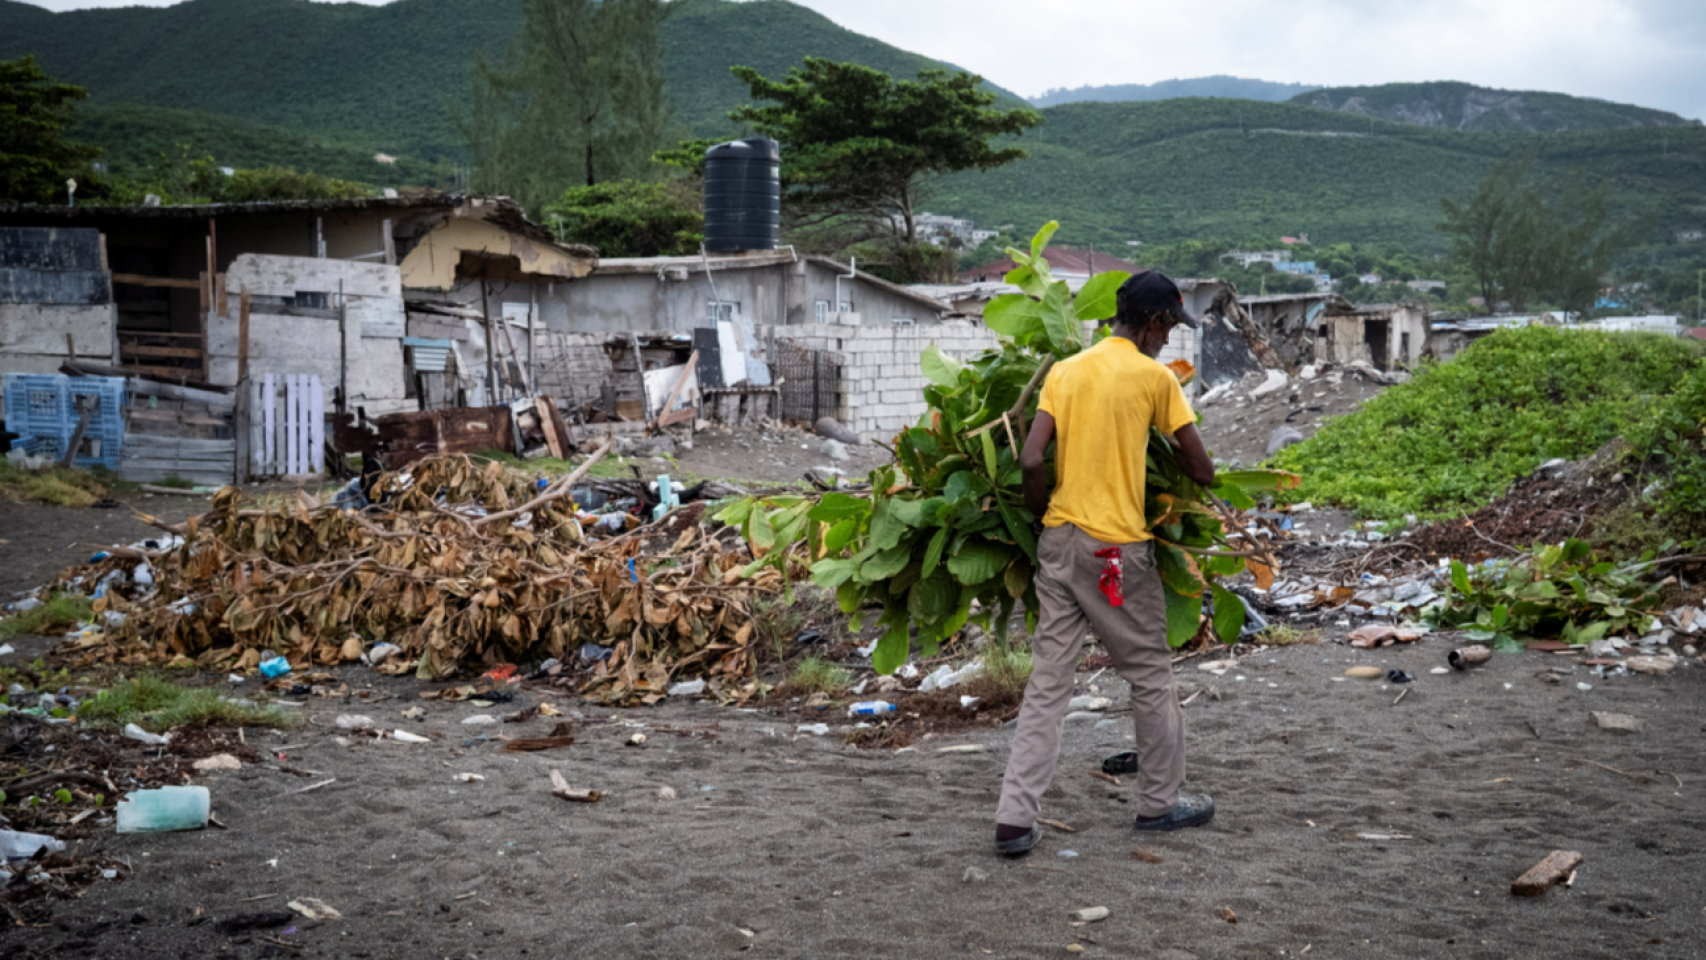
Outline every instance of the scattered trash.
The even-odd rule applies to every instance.
[[[341,913],[324,902],[316,898],[302,897],[288,902],[286,906],[291,910],[311,920],[332,921],[345,919]]]
[[[555,724],[549,736],[536,738],[514,738],[505,742],[504,752],[530,752],[569,747],[575,742],[572,724],[566,722]]]
[[[981,661],[972,661],[956,670],[948,664],[941,665],[921,682],[918,689],[924,692],[948,688],[968,681],[982,675],[983,665]]]
[[[277,656],[263,660],[257,665],[260,672],[269,679],[279,677],[291,672],[292,668],[287,659],[281,656]]]
[[[1072,850],[1062,850],[1057,853],[1058,858],[1077,858],[1080,854],[1076,851]]]
[[[410,743],[429,743],[430,739],[405,730],[398,729],[392,732],[392,737],[399,742]]]
[[[1451,672],[1450,668],[1444,667],[1435,667],[1430,670],[1430,674],[1437,675],[1445,675]]]
[[[656,792],[656,797],[660,800],[673,800],[677,798],[677,793],[671,786],[660,786]]]
[[[571,787],[559,772],[554,769],[549,771],[550,779],[553,787],[552,794],[561,799],[573,802],[595,803],[601,800],[604,795],[601,791],[591,789]]]
[[[1114,701],[1105,697],[1081,696],[1070,699],[1067,708],[1069,712],[1084,711],[1090,711],[1094,712],[1105,711],[1112,707]]]
[[[1380,842],[1401,841],[1414,839],[1414,836],[1394,833],[1360,832],[1355,834],[1355,838],[1360,840]]]
[[[1039,818],[1037,822],[1067,833],[1077,833],[1077,829],[1061,821],[1044,818]]]
[[[867,701],[855,703],[849,706],[848,710],[849,716],[877,716],[891,714],[896,711],[896,706],[892,703],[878,700],[876,701]]]
[[[236,757],[230,754],[217,754],[194,761],[193,768],[202,773],[231,770],[239,770],[243,767],[241,761]]]
[[[210,793],[205,786],[167,786],[154,789],[133,792],[118,802],[116,810],[117,832],[122,834],[131,833],[176,831],[202,829],[207,824],[210,812]]]
[[[1585,692],[1593,690],[1593,685],[1584,682],[1578,682],[1577,687],[1578,691]]]
[[[1376,680],[1386,677],[1386,671],[1374,666],[1356,666],[1345,670],[1343,675],[1347,677]]]
[[[1484,645],[1473,645],[1452,650],[1448,655],[1448,660],[1451,666],[1460,670],[1464,670],[1470,667],[1484,664],[1492,658],[1492,650]]]
[[[829,732],[829,728],[827,724],[821,723],[816,724],[806,724],[798,725],[797,732],[804,734],[809,734],[819,736],[826,736]]]
[[[964,744],[939,748],[937,751],[939,754],[944,753],[964,754],[971,753],[982,753],[987,752],[987,748],[980,744]]]
[[[1630,671],[1654,675],[1664,675],[1676,667],[1679,661],[1675,657],[1657,656],[1634,656],[1628,658],[1626,662],[1627,667]]]
[[[647,740],[646,734],[637,732],[630,735],[626,741],[626,745],[631,746],[640,746],[645,744]]]
[[[1555,850],[1511,884],[1512,894],[1519,896],[1534,897],[1543,895],[1547,890],[1570,877],[1583,861],[1584,857],[1580,852]]]
[[[359,715],[339,715],[333,722],[338,729],[348,731],[358,731],[375,729],[375,723],[370,717]]]
[[[486,778],[482,775],[469,772],[455,774],[453,778],[456,782],[469,783],[484,781]]]
[[[696,696],[704,693],[706,686],[704,679],[697,679],[673,684],[667,690],[669,696]]]
[[[975,696],[965,695],[961,695],[960,700],[960,705],[962,709],[972,709],[981,698]]]
[[[7,862],[21,861],[31,859],[45,846],[49,854],[62,853],[66,849],[64,843],[50,836],[39,834],[0,829],[0,857]]]
[[[134,723],[127,723],[123,730],[123,736],[127,738],[151,745],[163,746],[169,744],[170,734],[159,735],[148,732]]]
[[[14,649],[11,644],[0,644],[0,656],[8,655],[16,651]]]
[[[1386,678],[1390,683],[1397,684],[1406,684],[1415,682],[1416,678],[1403,670],[1393,669],[1386,674]]]
[[[423,708],[416,706],[405,709],[401,712],[401,716],[405,719],[412,720],[418,719],[425,716],[426,712]]]
[[[969,883],[982,883],[988,881],[989,875],[982,869],[975,867],[967,867],[962,876],[962,882]]]
[[[1134,848],[1130,854],[1131,859],[1142,862],[1159,864],[1165,862],[1164,857],[1151,851],[1141,848]]]
[[[1107,918],[1111,912],[1106,906],[1097,906],[1073,911],[1070,915],[1071,920],[1087,923],[1098,922]]]
[[[500,722],[497,718],[484,714],[478,714],[463,719],[461,722],[464,725],[494,725]]]
[[[393,657],[403,653],[402,648],[395,644],[382,642],[375,645],[363,654],[362,660],[369,665],[377,667]]]
[[[1222,906],[1219,913],[1221,919],[1226,922],[1234,924],[1238,923],[1238,918],[1235,912],[1229,907]]]
[[[1370,648],[1388,646],[1397,643],[1409,643],[1419,640],[1427,635],[1428,630],[1417,628],[1400,628],[1388,625],[1375,624],[1362,627],[1351,632],[1347,638],[1351,646],[1359,648]]]
[[[1598,711],[1594,711],[1589,714],[1589,724],[1605,730],[1633,733],[1639,733],[1644,731],[1644,721],[1630,715]]]

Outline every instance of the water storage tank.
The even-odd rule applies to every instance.
[[[767,137],[721,143],[707,150],[704,170],[705,184],[705,246],[708,251],[770,250],[777,247],[780,237],[780,159],[778,142]]]

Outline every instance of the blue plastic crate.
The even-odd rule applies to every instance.
[[[53,436],[58,434],[69,413],[70,399],[69,378],[59,375],[5,374],[2,388],[7,428],[10,432],[38,437]]]
[[[3,386],[8,430],[32,438],[37,448],[29,451],[32,455],[59,458],[74,434],[81,417],[76,401],[81,397],[100,397],[99,407],[84,432],[84,441],[91,453],[74,457],[73,464],[82,467],[100,466],[116,471],[120,462],[125,431],[123,413],[125,398],[124,379],[99,377],[71,378],[60,375],[31,375],[7,374]],[[99,455],[92,452],[98,446]]]

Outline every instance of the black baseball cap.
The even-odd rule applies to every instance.
[[[1134,319],[1147,315],[1163,314],[1196,329],[1201,329],[1200,320],[1190,314],[1184,305],[1182,294],[1174,281],[1158,271],[1144,270],[1134,274],[1118,288],[1116,299],[1116,316],[1122,319]]]

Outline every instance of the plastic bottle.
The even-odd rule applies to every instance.
[[[893,713],[897,710],[894,704],[884,701],[867,701],[852,704],[849,708],[849,716],[879,716]]]
[[[200,829],[206,825],[210,812],[210,793],[204,786],[169,786],[156,789],[134,792],[117,804],[117,833],[161,832]]]
[[[0,830],[0,857],[9,862],[29,859],[45,846],[50,854],[65,851],[65,844],[53,837],[39,834],[6,830]]]

